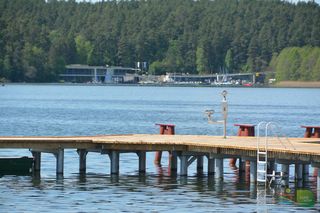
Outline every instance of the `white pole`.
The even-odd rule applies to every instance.
[[[223,120],[224,130],[224,137],[226,140],[227,130],[227,123],[228,109],[228,105],[226,97],[227,96],[227,92],[225,89],[222,93],[223,98],[221,103],[222,109]]]

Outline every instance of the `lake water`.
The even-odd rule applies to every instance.
[[[227,130],[227,135],[236,135],[237,129],[233,124],[238,123],[246,123],[257,124],[261,121],[272,121],[278,123],[283,134],[292,137],[303,137],[304,131],[300,125],[319,125],[320,111],[320,89],[235,88],[152,87],[124,86],[78,86],[56,85],[7,85],[0,88],[0,135],[92,135],[103,134],[158,133],[159,129],[154,123],[168,123],[176,125],[176,134],[223,135],[223,126],[208,124],[203,111],[210,109],[220,111],[221,93],[224,88],[228,91],[229,112]],[[55,169],[55,158],[50,154],[42,154],[41,177],[7,175],[0,177],[0,212],[100,212],[109,210],[113,212],[251,212],[273,212],[318,211],[320,207],[319,200],[305,208],[297,201],[296,195],[298,190],[291,179],[290,188],[273,187],[267,191],[267,198],[261,202],[258,189],[244,180],[239,180],[237,172],[230,168],[227,159],[224,163],[225,177],[223,182],[218,182],[207,177],[205,173],[201,176],[197,176],[195,166],[192,164],[187,178],[169,176],[167,170],[167,153],[164,153],[162,169],[153,165],[154,153],[147,153],[147,175],[139,175],[137,165],[138,160],[135,154],[120,154],[120,176],[109,176],[109,156],[89,152],[87,159],[87,173],[84,177],[78,173],[78,157],[75,150],[65,150],[65,166],[63,178],[56,178]],[[28,150],[2,150],[0,156],[32,156]],[[316,199],[317,192],[311,167],[310,181],[303,189],[311,191]],[[220,119],[220,114],[215,114],[216,118]]]

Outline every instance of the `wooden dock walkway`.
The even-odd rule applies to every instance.
[[[192,135],[170,135],[148,134],[129,134],[127,135],[109,135],[87,136],[55,136],[45,137],[17,136],[0,137],[0,148],[15,148],[38,149],[56,149],[60,148],[67,149],[103,149],[122,150],[145,151],[183,151],[233,155],[241,155],[249,157],[256,157],[257,147],[257,137],[242,137],[232,136],[225,139],[220,136]],[[320,138],[281,138],[282,143],[276,138],[268,138],[268,150],[270,158],[282,158],[292,160],[310,161],[311,162],[320,163]]]
[[[194,161],[198,161],[197,167],[200,167],[203,162],[203,157],[207,157],[208,161],[208,174],[212,173],[218,178],[223,178],[223,159],[233,157],[250,160],[252,169],[252,181],[256,181],[256,177],[257,145],[257,137],[242,137],[232,136],[225,139],[220,136],[192,135],[171,135],[149,134],[130,134],[126,135],[109,135],[87,136],[49,137],[38,137],[24,136],[18,137],[6,136],[0,136],[0,148],[23,148],[32,151],[35,161],[34,169],[40,171],[41,152],[53,153],[57,159],[57,173],[63,173],[63,167],[64,149],[77,149],[80,157],[79,164],[80,171],[85,171],[86,165],[86,154],[91,151],[99,152],[110,156],[111,164],[110,170],[112,174],[119,174],[119,157],[121,152],[132,152],[137,153],[139,160],[139,172],[145,172],[146,152],[153,151],[170,151],[173,155],[171,166],[172,171],[177,169],[177,159],[180,159],[180,175],[187,175],[188,166]],[[272,160],[287,165],[293,164],[297,165],[311,165],[320,169],[320,138],[268,138],[268,160]],[[298,178],[303,175],[303,168],[298,166]]]

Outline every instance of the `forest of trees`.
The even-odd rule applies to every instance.
[[[320,40],[320,6],[313,2],[293,4],[286,1],[274,0],[132,0],[107,0],[95,3],[77,2],[73,0],[68,1],[48,0],[0,0],[0,77],[13,82],[53,82],[58,80],[58,74],[64,70],[66,64],[80,64],[122,66],[134,67],[136,61],[146,61],[149,65],[149,73],[160,74],[167,72],[196,73],[219,73],[222,69],[231,72],[254,72],[275,69],[279,78],[286,80],[319,80],[319,65],[311,71],[308,67],[308,59],[304,59],[299,69],[305,68],[308,72],[296,72],[295,57],[306,58],[319,54]],[[283,62],[287,56],[291,59]],[[292,68],[291,73],[285,73]]]
[[[307,47],[298,48],[300,47],[294,47],[284,48],[278,56],[274,56],[269,66],[276,72],[276,79],[280,81],[285,80],[298,81],[296,80],[309,81],[320,81],[320,47]]]

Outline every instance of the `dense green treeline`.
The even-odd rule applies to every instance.
[[[290,80],[295,81],[299,80],[308,81],[320,81],[320,47],[315,47],[315,48],[306,46],[308,47],[296,47],[284,48],[278,56],[274,56],[272,60],[270,65],[276,72],[276,79],[280,81],[285,80]]]
[[[279,55],[277,66],[280,66],[281,50],[287,47],[300,46],[320,47],[320,6],[313,2],[293,4],[278,0],[175,0],[156,0],[106,1],[95,3],[49,0],[0,0],[0,76],[15,82],[21,81],[36,82],[56,81],[58,75],[64,68],[66,64],[117,65],[134,67],[136,61],[148,61],[150,73],[159,74],[167,72],[202,73],[215,73],[226,69],[230,72],[238,72],[261,71],[267,68],[273,56]],[[299,79],[314,80],[307,73],[297,75]],[[279,74],[280,78],[287,78],[286,74]]]

